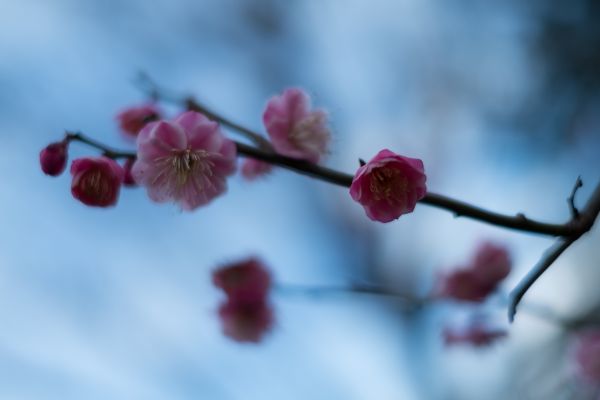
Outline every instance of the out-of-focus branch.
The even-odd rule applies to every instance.
[[[571,223],[577,228],[573,234],[564,238],[560,239],[544,254],[540,260],[519,283],[510,294],[508,313],[509,321],[513,321],[518,305],[524,295],[533,284],[550,266],[562,253],[580,237],[591,229],[600,212],[600,181],[583,209],[573,218]],[[577,183],[571,197],[572,199],[579,185]]]

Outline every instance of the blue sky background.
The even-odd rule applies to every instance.
[[[425,161],[429,189],[496,210],[559,222],[569,218],[565,200],[580,173],[585,183],[578,198],[584,200],[598,180],[600,137],[596,113],[584,114],[569,131],[561,122],[578,91],[555,92],[542,113],[529,113],[537,124],[506,123],[533,98],[539,99],[547,70],[530,46],[540,27],[540,10],[509,2],[492,7],[476,1],[284,1],[0,0],[0,369],[0,399],[404,399],[559,398],[572,387],[559,328],[525,314],[519,315],[507,341],[482,351],[442,348],[440,327],[473,312],[472,308],[447,305],[406,315],[398,304],[368,297],[336,295],[320,297],[274,293],[277,326],[260,346],[242,346],[222,336],[215,312],[222,295],[210,285],[210,272],[218,265],[250,255],[262,256],[280,282],[321,285],[369,281],[424,295],[431,286],[435,271],[463,263],[481,240],[490,239],[509,245],[516,265],[503,291],[507,292],[552,242],[548,238],[506,231],[423,206],[392,224],[371,223],[345,190],[279,169],[264,181],[249,183],[233,177],[228,194],[194,213],[182,213],[173,205],[153,205],[142,190],[124,189],[116,209],[89,209],[71,198],[69,175],[49,179],[39,170],[38,153],[43,146],[60,138],[64,129],[80,130],[111,145],[126,148],[113,119],[117,110],[144,98],[131,82],[140,69],[168,87],[195,95],[214,109],[258,131],[266,98],[289,86],[302,86],[314,95],[315,103],[330,110],[334,136],[332,153],[325,164],[344,171],[355,171],[358,157],[368,159],[384,147]],[[534,287],[527,298],[569,316],[597,305],[598,229],[571,248]],[[485,307],[496,325],[506,326],[505,307],[489,304]],[[576,20],[586,14],[574,5],[563,14]],[[90,150],[74,143],[71,156],[90,155]],[[597,91],[590,107],[597,112]],[[567,382],[560,391],[551,385]]]

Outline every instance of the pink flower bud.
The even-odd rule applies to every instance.
[[[310,98],[306,92],[298,88],[285,89],[282,95],[273,97],[268,101],[263,116],[263,122],[274,147],[277,152],[283,155],[299,159],[303,159],[317,164],[322,156],[326,154],[330,139],[330,134],[327,124],[327,114],[321,109],[311,110]]]
[[[132,174],[132,168],[135,162],[135,158],[127,158],[127,159],[123,165],[124,175],[123,181],[123,185],[129,187],[137,186],[137,184]]]
[[[61,175],[67,165],[68,149],[68,141],[64,140],[60,142],[51,143],[40,152],[40,164],[43,172],[48,175],[55,176]]]
[[[230,338],[239,342],[251,342],[258,343],[262,338],[270,329],[273,323],[273,312],[269,304],[265,301],[249,302],[237,301],[233,299],[229,299],[220,306],[219,310],[219,314],[222,324],[223,333]]]
[[[506,330],[494,328],[488,326],[481,322],[477,322],[463,329],[454,329],[446,327],[443,332],[444,342],[446,346],[450,346],[460,344],[478,347],[486,346],[492,344],[500,339],[505,338],[508,334]]]
[[[118,199],[120,187],[123,180],[123,168],[115,161],[106,157],[87,157],[74,160],[71,166],[71,173],[73,177],[71,188],[72,195],[77,199],[88,206],[107,207],[115,205]]]
[[[571,357],[576,375],[584,382],[591,384],[600,384],[600,329],[596,329],[583,332],[574,338],[571,349]]]
[[[215,286],[222,289],[231,298],[239,302],[251,302],[262,301],[267,296],[271,283],[271,278],[269,273],[265,266],[258,259],[251,258],[246,260],[224,266],[213,272],[213,282]]]
[[[273,168],[271,164],[258,160],[248,158],[243,161],[241,172],[243,177],[247,180],[251,181],[263,176],[271,172]]]
[[[178,203],[183,210],[193,210],[200,206],[207,204],[227,190],[227,177],[236,171],[236,145],[222,134],[217,123],[210,120],[200,113],[188,111],[172,121],[161,121],[148,124],[139,134],[137,140],[138,152],[136,160],[131,172],[137,183],[146,187],[149,197],[156,202],[172,201]]]
[[[157,106],[151,103],[126,108],[117,114],[116,118],[118,121],[122,132],[127,135],[135,137],[141,130],[144,126],[150,122],[155,121],[160,119],[160,111]]]
[[[363,206],[368,217],[373,220],[383,222],[389,222],[398,218],[402,215],[413,211],[417,202],[426,195],[426,178],[422,161],[398,155],[386,149],[381,151],[371,160],[357,170],[350,188],[350,194],[352,198]]]

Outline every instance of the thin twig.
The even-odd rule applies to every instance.
[[[571,213],[573,219],[577,219],[579,216],[579,211],[575,205],[575,197],[578,190],[580,188],[584,185],[581,179],[581,176],[578,176],[576,180],[575,184],[570,195],[567,200]]]
[[[77,141],[88,145],[101,151],[103,154],[105,156],[112,159],[127,158],[136,159],[136,154],[134,153],[113,149],[78,132],[73,132],[65,131],[65,140],[68,142]]]

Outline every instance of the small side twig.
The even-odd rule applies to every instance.
[[[575,197],[578,190],[580,188],[584,185],[581,179],[581,176],[578,176],[576,180],[575,184],[570,195],[567,199],[571,213],[573,219],[578,219],[579,217],[579,211],[575,205]]]

